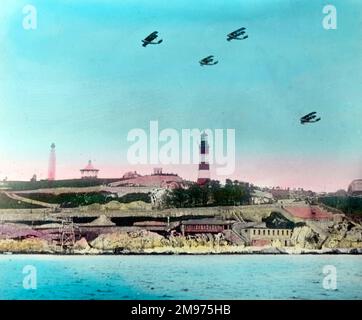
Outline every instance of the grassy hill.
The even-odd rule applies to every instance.
[[[10,181],[6,182],[5,187],[8,189],[13,191],[32,190],[47,188],[75,187],[89,187],[103,185],[108,184],[112,182],[118,181],[121,179],[68,179],[66,180],[60,180],[50,181],[46,180],[34,181]]]
[[[106,192],[90,192],[88,193],[64,193],[56,195],[57,194],[41,193],[32,193],[26,194],[22,193],[21,195],[26,198],[43,202],[54,204],[58,204],[64,208],[72,208],[89,205],[95,203],[104,204],[114,200],[123,203],[128,203],[136,201],[142,201],[148,203],[151,201],[149,195],[144,193],[133,193],[127,194],[121,197],[118,197],[114,194]]]
[[[0,193],[0,209],[29,209],[44,208],[42,207],[37,205],[26,203],[9,198],[8,196],[2,193]]]

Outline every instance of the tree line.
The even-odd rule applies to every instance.
[[[187,207],[222,206],[241,205],[250,204],[252,187],[249,183],[241,182],[240,181],[227,179],[223,186],[220,181],[212,180],[203,185],[199,185],[196,183],[191,183],[184,188],[180,187],[167,191],[165,202],[167,207],[179,207],[177,208]]]
[[[344,213],[351,214],[358,214],[362,215],[362,197],[344,196],[324,196],[326,197],[322,197],[318,198],[318,201],[328,206],[335,208],[344,212]]]

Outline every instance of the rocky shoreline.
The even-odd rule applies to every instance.
[[[209,255],[242,254],[240,255],[261,254],[275,255],[284,254],[292,255],[341,254],[362,254],[362,247],[353,245],[345,248],[333,247],[314,248],[307,246],[302,242],[297,243],[293,246],[286,247],[274,246],[261,247],[237,245],[231,244],[225,240],[215,239],[181,237],[181,236],[166,238],[156,233],[144,230],[117,232],[105,234],[101,234],[93,240],[88,242],[84,237],[76,241],[72,249],[64,252],[60,247],[53,242],[45,239],[37,238],[29,238],[21,240],[9,239],[0,239],[0,254],[44,254],[61,255],[65,254],[70,255]]]
[[[256,250],[254,248],[249,250],[234,250],[219,252],[211,252],[171,251],[164,250],[146,251],[136,251],[132,252],[128,251],[118,252],[110,252],[105,251],[101,252],[70,252],[66,253],[58,252],[30,251],[4,252],[0,252],[0,255],[46,255],[65,256],[63,255],[72,256],[97,256],[110,255],[114,256],[119,255],[127,256],[150,255],[164,256],[167,255],[362,255],[362,249],[348,249],[340,248],[342,249],[319,250],[288,250],[286,251],[267,248]]]

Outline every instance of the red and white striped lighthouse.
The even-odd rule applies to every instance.
[[[209,151],[209,147],[207,139],[207,135],[204,131],[201,135],[200,154],[200,160],[198,174],[198,178],[197,182],[199,185],[203,185],[210,181],[209,160],[208,161]]]

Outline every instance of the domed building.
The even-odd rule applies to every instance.
[[[81,174],[81,178],[84,179],[97,179],[99,171],[99,169],[94,168],[93,164],[92,164],[91,160],[89,160],[87,165],[85,168],[81,169],[80,170]]]
[[[356,179],[351,182],[348,188],[348,194],[352,195],[353,196],[362,196],[362,179]]]

